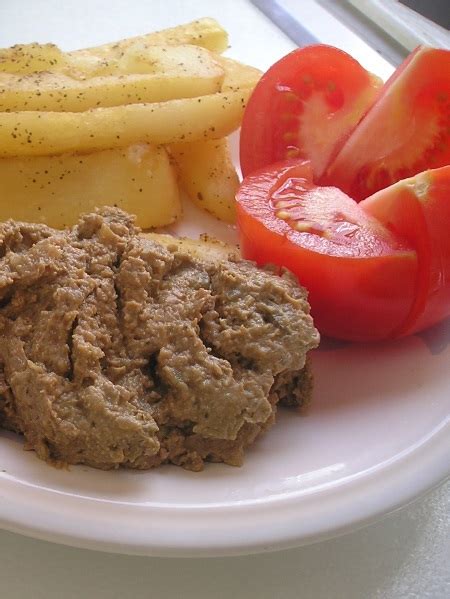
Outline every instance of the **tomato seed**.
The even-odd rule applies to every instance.
[[[300,157],[301,153],[300,149],[298,147],[292,146],[288,146],[285,153],[286,158],[288,158],[288,159]]]

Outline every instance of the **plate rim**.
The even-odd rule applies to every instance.
[[[158,557],[219,557],[254,554],[292,548],[336,537],[369,525],[418,498],[450,477],[450,415],[429,434],[401,453],[366,471],[327,485],[302,495],[297,493],[246,503],[225,505],[180,507],[176,506],[157,507],[140,504],[127,505],[123,503],[91,498],[84,498],[33,485],[23,494],[25,484],[13,478],[0,477],[0,528],[30,537],[80,548],[125,554]],[[118,527],[116,519],[118,514],[124,517]]]
[[[91,529],[87,524],[84,506],[76,508],[85,518],[84,526],[75,521],[70,505],[76,498],[72,495],[72,500],[58,500],[57,489],[45,491],[38,487],[25,488],[23,483],[5,478],[0,471],[0,528],[46,541],[56,542],[75,547],[119,553],[160,557],[195,557],[241,555],[291,548],[334,537],[358,529],[383,517],[419,497],[450,476],[449,452],[450,448],[450,420],[441,421],[441,427],[432,430],[429,435],[418,440],[405,455],[397,454],[389,464],[384,463],[375,471],[341,484],[342,506],[347,509],[333,519],[333,513],[337,511],[335,494],[328,493],[328,518],[333,520],[333,526],[319,513],[315,518],[321,518],[322,531],[311,533],[313,522],[309,521],[309,532],[304,528],[300,532],[298,526],[303,523],[303,500],[290,496],[287,500],[291,505],[294,515],[299,515],[299,520],[295,520],[296,529],[288,518],[290,538],[281,538],[276,519],[265,537],[255,537],[253,543],[245,534],[245,530],[241,529],[240,542],[230,542],[227,536],[200,547],[198,536],[189,543],[180,544],[180,535],[173,531],[172,546],[166,537],[164,547],[156,543],[144,545],[126,539],[122,530],[115,529],[114,524],[109,528],[104,525],[107,510],[94,510]],[[353,511],[352,489],[357,486],[363,498],[360,504],[362,508],[356,518]],[[272,508],[284,502],[282,497],[264,502],[273,518],[279,512]],[[242,510],[245,524],[245,516],[251,508],[251,504]],[[33,499],[36,495],[42,498],[33,506]],[[102,529],[103,539],[98,538],[99,524]],[[203,533],[218,535],[206,527]],[[310,499],[318,496],[319,492],[308,494]],[[102,500],[90,502],[101,507]],[[58,530],[55,530],[55,517],[58,517]],[[165,508],[171,513],[179,508]],[[327,495],[327,491],[323,487],[321,493]],[[120,524],[126,528],[126,521]],[[192,545],[197,539],[197,546]]]

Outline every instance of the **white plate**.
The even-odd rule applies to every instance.
[[[19,437],[4,432],[0,433],[0,525],[9,530],[68,544],[112,551],[164,556],[221,555],[262,551],[304,544],[358,527],[404,504],[449,475],[450,457],[449,415],[450,411],[450,320],[424,334],[391,343],[373,345],[347,344],[329,341],[312,354],[316,381],[313,405],[306,416],[281,409],[278,424],[249,450],[242,469],[212,463],[201,473],[191,473],[170,465],[150,472],[104,472],[82,467],[57,470],[38,460],[33,453],[23,451]],[[234,234],[232,228],[221,225],[192,208],[179,232],[197,233],[208,230],[229,240]]]
[[[222,555],[262,551],[303,544],[351,530],[401,506],[449,475],[450,455],[449,415],[450,411],[450,321],[424,334],[392,343],[367,346],[329,343],[313,354],[316,383],[313,406],[305,417],[282,410],[277,425],[249,451],[243,468],[212,464],[199,474],[168,466],[151,472],[103,472],[75,466],[68,471],[55,470],[22,449],[22,441],[12,434],[0,432],[0,526],[8,530],[67,544],[111,551],[164,556]],[[221,19],[230,31],[236,58],[265,67],[292,47],[290,43],[246,2],[221,3],[219,9],[207,0],[195,4],[165,0],[157,5],[137,2],[130,11],[128,2],[118,2],[113,11],[109,2],[80,0],[66,4],[62,13],[52,9],[53,3],[24,1],[9,4],[3,16],[2,46],[33,39],[52,40],[67,48],[113,39],[209,14]],[[192,208],[182,229],[190,235],[207,230],[229,241],[235,237],[232,229],[221,227]],[[365,64],[382,75],[386,64]],[[26,3],[28,20],[22,21],[20,9]],[[323,19],[313,22],[318,28]]]

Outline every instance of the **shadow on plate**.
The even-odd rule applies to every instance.
[[[411,402],[421,396],[428,402],[433,396],[438,401],[447,401],[440,389],[448,389],[448,366],[450,358],[450,318],[448,320],[420,334],[388,342],[368,344],[353,344],[325,339],[319,348],[312,353],[315,382],[315,398],[310,410],[342,410],[343,406],[349,407],[361,403],[365,406],[369,403],[384,404],[388,402]]]
[[[443,352],[450,344],[450,317],[424,331],[411,336],[422,340],[432,355],[437,355]],[[349,349],[349,347],[363,345],[365,344],[354,343],[324,336],[322,336],[320,344],[319,351],[324,352]],[[374,342],[370,347],[386,346],[386,343],[395,343],[394,340],[389,342]]]
[[[437,355],[445,351],[450,344],[450,317],[444,321],[416,335],[418,338],[422,339],[432,355]]]
[[[122,469],[119,477],[116,470],[108,471],[103,471],[81,465],[64,468],[56,468],[39,459],[33,451],[23,451],[23,438],[17,434],[1,430],[0,435],[2,454],[2,461],[0,469],[0,482],[2,478],[12,480],[27,487],[32,487],[59,493],[73,496],[121,502],[134,498],[130,501],[138,503],[145,499],[145,494],[148,490],[148,482],[136,475],[134,471]]]

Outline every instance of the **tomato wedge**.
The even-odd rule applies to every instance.
[[[260,168],[288,158],[307,159],[311,161],[315,178],[319,177],[351,131],[374,100],[382,81],[369,73],[353,58],[339,49],[323,45],[313,45],[295,50],[273,65],[262,77],[252,94],[244,114],[241,131],[240,158],[242,171],[245,176]]]
[[[318,182],[324,185],[335,185],[358,201],[400,180],[417,174],[422,171],[450,164],[450,50],[419,47],[402,64],[384,86],[374,105],[370,108],[327,168],[325,174]]]
[[[405,322],[413,305],[417,275],[417,254],[411,247],[397,238],[385,227],[341,191],[333,187],[319,188],[312,183],[312,169],[309,163],[294,163],[290,161],[258,171],[244,179],[237,195],[237,211],[242,255],[261,264],[271,263],[290,269],[308,290],[312,314],[319,329],[323,334],[347,340],[373,340],[386,338],[394,334],[400,323]]]
[[[402,323],[398,330],[398,334],[406,334],[416,332],[436,323],[450,315],[450,165],[438,169],[426,171],[413,178],[404,180],[375,194],[358,205],[367,213],[375,217],[397,236],[401,237],[417,250],[419,270],[414,303],[406,321]]]

